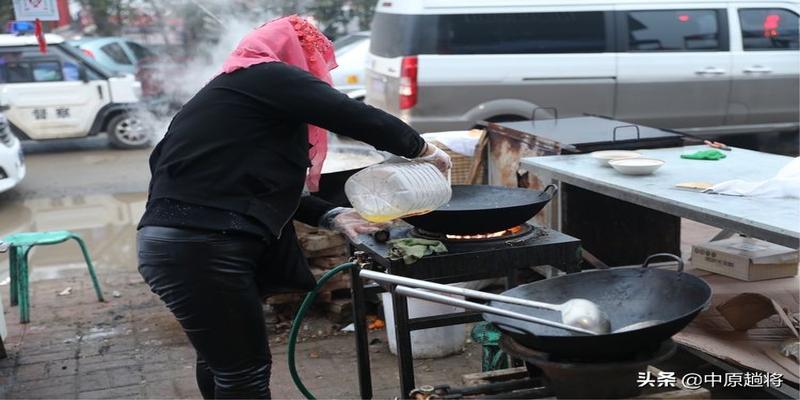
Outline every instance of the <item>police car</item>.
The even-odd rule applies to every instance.
[[[6,191],[14,187],[25,177],[26,171],[23,154],[19,140],[11,133],[10,127],[4,115],[0,112],[0,192]]]
[[[117,76],[107,71],[97,64],[83,57],[78,50],[65,43],[64,39],[56,35],[45,35],[48,46],[46,54],[41,53],[34,36],[3,34],[0,38],[0,101],[8,107],[5,112],[11,131],[22,140],[41,140],[85,137],[107,132],[110,143],[116,148],[141,148],[150,144],[152,132],[144,121],[139,111],[139,101],[141,86],[132,75]]]

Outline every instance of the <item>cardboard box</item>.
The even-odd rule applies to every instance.
[[[746,281],[754,281],[795,276],[798,272],[799,254],[797,250],[756,239],[736,236],[732,238],[711,242],[701,245],[692,246],[692,265],[697,268]]]

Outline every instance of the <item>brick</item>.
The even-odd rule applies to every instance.
[[[156,381],[147,381],[144,383],[145,389],[145,397],[152,399],[171,399],[178,398],[178,392],[172,379],[164,379]]]
[[[110,387],[120,387],[139,384],[143,381],[142,374],[137,367],[126,367],[124,368],[120,368],[109,370],[107,371],[111,382]]]
[[[302,235],[299,238],[301,248],[308,252],[313,252],[331,248],[344,246],[348,243],[343,235],[334,232],[326,231],[321,231],[314,234]]]
[[[141,362],[128,353],[118,353],[116,354],[108,354],[101,356],[92,356],[79,359],[78,366],[79,373],[86,373],[96,371],[109,370],[117,368],[136,366]]]
[[[17,392],[24,392],[36,390],[43,390],[49,388],[70,386],[70,389],[64,389],[64,393],[70,392],[74,392],[75,376],[72,375],[66,376],[51,378],[51,377],[32,381],[22,382],[17,382],[12,389]]]
[[[193,377],[185,377],[181,379],[176,379],[174,382],[178,397],[184,399],[196,399],[201,397],[201,395],[197,383],[196,379]]]
[[[7,398],[12,399],[66,399],[75,397],[75,382],[70,382],[62,385],[48,387],[28,390],[24,390],[16,392],[12,392]]]
[[[104,370],[100,371],[95,371],[83,374],[81,374],[78,384],[78,390],[81,392],[86,392],[111,388],[111,379],[108,372]]]
[[[141,385],[132,385],[130,386],[92,391],[81,391],[78,396],[79,399],[96,399],[133,398],[137,398],[141,397],[142,389]]]
[[[19,367],[16,372],[16,379],[21,382],[39,380],[47,377],[47,369],[46,367],[47,363],[42,362],[40,363],[30,364]]]
[[[18,365],[22,365],[33,364],[42,362],[61,361],[75,359],[75,350],[65,350],[67,351],[51,352],[46,352],[38,354],[30,355],[26,352],[18,355],[17,362]]]

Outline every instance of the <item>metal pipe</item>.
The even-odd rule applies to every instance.
[[[419,288],[484,300],[500,302],[550,310],[555,311],[562,311],[561,305],[539,302],[515,297],[499,295],[470,289],[436,283],[368,270],[361,270],[361,276],[378,281],[411,287]]]
[[[413,297],[434,302],[463,308],[497,315],[533,323],[550,326],[588,335],[596,335],[591,331],[548,320],[506,310],[500,309],[482,304],[467,301],[417,289],[413,289],[405,286],[397,286],[394,293],[409,297]]]

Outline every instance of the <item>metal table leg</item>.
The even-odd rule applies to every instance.
[[[359,276],[359,268],[350,269],[351,281],[351,293],[357,357],[358,373],[360,397],[363,399],[371,399],[373,395],[372,388],[370,360],[369,352],[368,333],[366,322],[365,297],[363,283]]]
[[[411,334],[408,321],[409,320],[407,298],[399,295],[392,291],[393,309],[394,315],[397,352],[398,366],[400,374],[401,391],[400,396],[401,399],[406,399],[415,387],[415,382],[413,360],[412,353]]]

